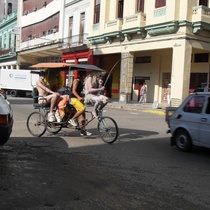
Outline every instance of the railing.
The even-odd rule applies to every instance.
[[[144,27],[146,23],[146,14],[141,12],[139,13],[134,14],[136,15],[127,16],[123,18],[123,29],[124,29],[128,28],[126,29],[137,27]]]
[[[14,53],[14,49],[10,48],[11,49],[1,49],[0,52],[0,56],[11,55],[15,54]]]
[[[115,31],[121,31],[122,29],[122,27],[123,19],[119,18],[117,19],[105,22],[105,32],[107,33]]]
[[[193,7],[192,14],[192,22],[197,22],[201,21],[203,22],[210,23],[210,8],[203,6],[196,6],[198,7]]]
[[[88,38],[87,40],[88,34],[86,33],[83,34],[80,34],[69,37],[63,38],[61,42],[58,47],[62,48],[75,47],[87,44],[89,44]]]

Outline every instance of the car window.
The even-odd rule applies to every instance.
[[[206,110],[206,114],[210,114],[210,98],[208,98],[208,104]]]
[[[202,108],[204,103],[205,97],[203,96],[193,96],[187,103],[184,107],[184,109],[183,107],[184,112],[196,113],[200,113],[202,112]]]

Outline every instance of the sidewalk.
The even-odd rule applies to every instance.
[[[155,109],[155,105],[152,103],[145,103],[144,105],[139,103],[137,102],[139,101],[132,101],[128,103],[120,102],[117,100],[113,99],[109,99],[109,104],[108,102],[107,107],[112,108],[121,109],[137,111],[148,112],[152,113],[157,114],[165,115],[165,111],[167,104],[159,104],[157,109],[156,107]]]

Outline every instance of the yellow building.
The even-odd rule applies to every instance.
[[[154,102],[163,103],[167,102],[166,92],[168,84],[171,83],[171,91],[172,105],[178,105],[185,99],[187,95],[203,82],[209,82],[209,77],[210,25],[210,1],[208,0],[105,0],[95,0],[90,2],[90,23],[89,34],[90,48],[94,50],[94,54],[101,66],[111,73],[112,83],[112,98],[119,98],[119,101],[124,102],[135,101],[139,100],[140,87],[145,81],[148,87],[147,98],[147,102],[153,103]]]

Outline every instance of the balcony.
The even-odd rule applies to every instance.
[[[132,34],[138,34],[143,38],[147,37],[146,36],[146,33],[144,29],[144,27],[146,24],[146,14],[141,12],[131,16],[124,17],[123,21],[122,32],[127,38],[129,40],[133,39],[132,38]]]
[[[28,41],[22,42],[20,44],[20,50],[32,49],[38,47],[49,45],[51,45],[55,43],[58,43],[58,32],[56,33],[52,33],[52,34],[40,37],[30,37]]]
[[[106,21],[105,24],[104,32],[105,34],[114,32],[118,32],[122,30],[122,27],[123,19],[119,18],[114,20],[108,21]]]
[[[198,31],[203,30],[203,29],[208,30],[210,31],[210,8],[203,6],[196,6],[198,7],[193,7],[192,16],[193,32],[193,33],[197,33]]]
[[[137,13],[137,14],[130,16],[124,17],[123,20],[123,24],[122,29],[125,30],[136,28],[144,27],[146,24],[146,14],[144,13]]]
[[[115,40],[120,40],[121,42],[125,40],[125,36],[129,40],[133,39],[132,38],[132,34],[137,34],[141,36],[143,39],[146,35],[146,30],[145,32],[144,27],[146,24],[146,14],[141,12],[133,15],[127,16],[123,18],[118,18],[114,20],[110,20],[105,22],[105,24],[104,28],[101,28],[99,24],[94,24],[93,29],[93,33],[91,37],[89,37],[89,39],[90,43],[94,45],[97,44],[105,44],[108,40],[110,44],[111,43]]]
[[[9,48],[11,49],[1,49],[0,52],[0,60],[5,58],[9,58],[14,57],[16,56],[15,49],[13,48]]]
[[[197,7],[193,7],[192,22],[198,22],[200,21],[205,22],[209,24],[210,24],[210,8],[203,6],[199,6]]]
[[[26,10],[26,11],[23,12],[23,17],[22,15],[20,20],[21,22],[21,26],[22,28],[25,27],[38,23],[39,23],[56,14],[60,12],[61,5],[60,4],[64,1],[60,1],[56,0],[57,1],[52,1],[46,6],[44,6],[39,9],[35,11],[34,9],[36,8],[32,7],[31,6],[31,11]],[[44,0],[43,2],[45,2]]]
[[[58,47],[61,49],[59,50],[64,50],[68,48],[68,49],[71,48],[84,47],[88,47],[89,42],[87,38],[88,36],[88,34],[86,33],[82,34],[80,34],[69,37],[64,38],[61,43],[60,43]]]

